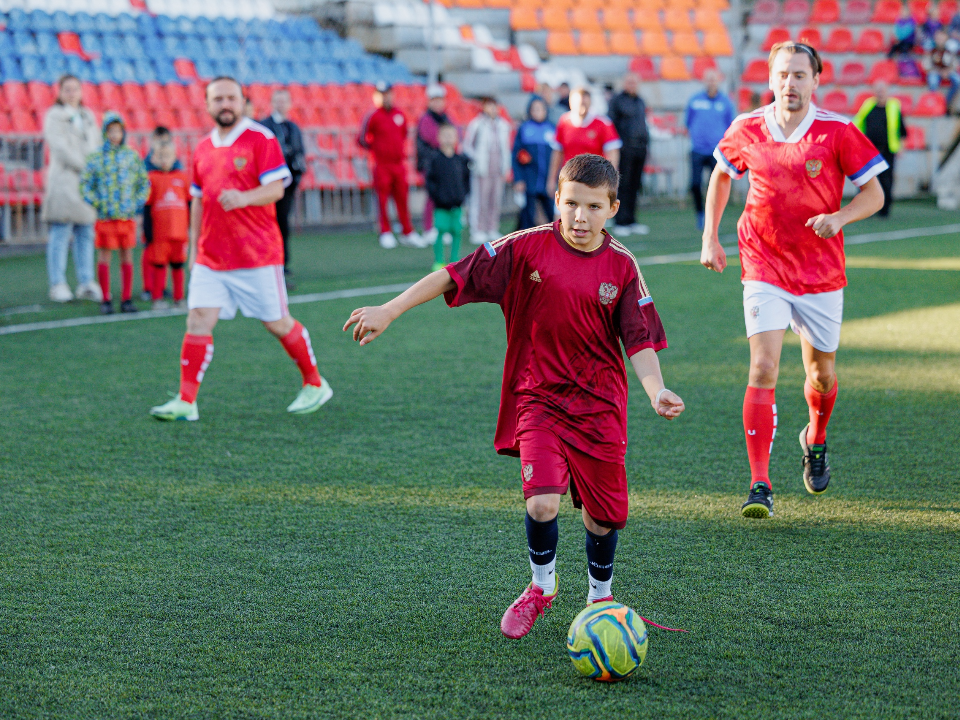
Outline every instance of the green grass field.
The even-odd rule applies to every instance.
[[[630,411],[631,520],[621,536],[614,579],[615,596],[658,623],[690,629],[686,635],[652,629],[646,663],[626,682],[605,686],[579,677],[566,656],[563,636],[587,596],[582,524],[568,503],[562,507],[558,567],[563,595],[522,641],[508,641],[499,634],[499,616],[529,580],[517,462],[492,451],[505,340],[499,308],[476,305],[451,312],[438,300],[407,314],[373,345],[360,349],[339,330],[352,308],[388,299],[384,296],[296,305],[336,396],[315,416],[286,416],[300,376],[281,348],[255,321],[239,319],[216,328],[216,356],[200,390],[200,423],[160,424],[146,410],[175,391],[183,318],[173,317],[0,336],[0,718],[956,718],[960,687],[960,480],[960,238],[954,234],[851,246],[844,341],[838,359],[841,392],[830,431],[834,479],[827,494],[816,499],[803,490],[797,434],[806,421],[798,344],[786,346],[777,398],[780,422],[772,463],[777,515],[769,521],[749,521],[738,516],[749,478],[740,417],[747,362],[737,266],[719,277],[690,262],[644,268],[671,343],[659,356],[668,384],[686,399],[688,411],[672,424],[656,418],[635,381]],[[430,266],[430,251],[380,251],[372,234],[297,238],[297,293],[413,281]],[[0,315],[2,325],[95,313],[92,305],[46,306],[42,256],[0,259],[0,309],[44,304],[38,312]],[[626,243],[641,257],[698,248],[691,212],[661,210],[646,217],[655,233]],[[927,203],[901,203],[891,221],[869,220],[848,230],[852,234],[960,223]]]

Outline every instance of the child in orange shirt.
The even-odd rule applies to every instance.
[[[148,159],[148,172],[151,188],[144,210],[144,233],[147,243],[146,254],[153,273],[150,284],[154,309],[165,309],[170,306],[163,298],[166,282],[166,267],[170,265],[173,282],[173,294],[174,306],[178,308],[185,307],[184,292],[184,267],[187,257],[189,214],[189,180],[177,157],[173,141],[169,134],[155,133],[152,153]]]

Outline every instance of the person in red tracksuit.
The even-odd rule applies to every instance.
[[[397,246],[397,239],[391,230],[387,209],[388,198],[393,197],[403,232],[399,243],[413,247],[425,247],[422,238],[414,231],[408,207],[408,184],[406,178],[405,155],[405,143],[408,129],[407,120],[403,112],[394,107],[392,89],[388,83],[381,82],[376,85],[373,101],[376,109],[365,117],[358,138],[358,144],[373,154],[373,185],[378,198],[380,230],[379,242],[381,247],[389,249]]]

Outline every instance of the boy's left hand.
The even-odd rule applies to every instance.
[[[235,189],[224,190],[219,196],[218,200],[225,211],[230,211],[248,206],[245,193]]]
[[[684,403],[678,395],[669,390],[664,390],[652,404],[657,413],[668,420],[671,420],[680,415],[685,409]]]

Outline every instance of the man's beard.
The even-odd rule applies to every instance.
[[[224,109],[219,112],[215,119],[216,124],[221,127],[229,127],[233,125],[237,122],[237,115],[232,111],[228,109]]]

